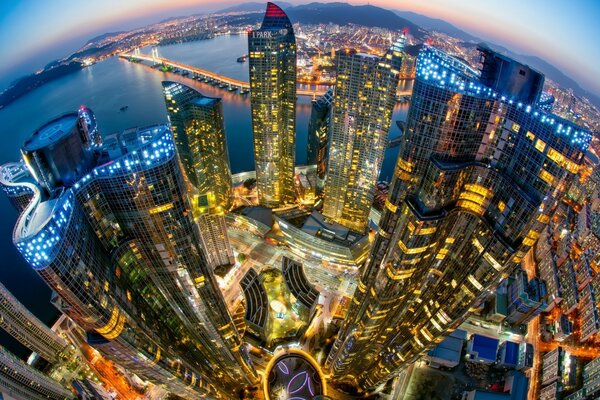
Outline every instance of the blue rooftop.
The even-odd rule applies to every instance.
[[[518,360],[518,356],[519,346],[517,343],[506,341],[504,345],[505,347],[505,358],[504,362],[507,364],[516,365]]]
[[[65,114],[52,120],[41,127],[24,143],[23,150],[28,151],[35,151],[59,140],[71,132],[74,127],[76,126],[78,118],[78,114],[75,112],[71,113]]]
[[[220,101],[220,99],[218,98],[206,97],[202,96],[197,98],[192,101],[192,104],[195,104],[201,106],[212,106]]]
[[[474,334],[472,339],[473,343],[472,346],[472,350],[477,353],[479,358],[493,362],[496,361],[496,358],[499,341],[498,339],[485,336],[477,334]]]

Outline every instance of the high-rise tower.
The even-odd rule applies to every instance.
[[[212,192],[192,196],[192,204],[194,208],[194,217],[199,226],[202,239],[203,247],[207,256],[207,260],[212,267],[225,266],[233,265],[235,262],[234,254],[229,240],[225,218],[222,208],[218,206],[216,199]]]
[[[333,99],[333,88],[331,88],[322,96],[313,102],[311,112],[311,116],[309,121],[308,132],[307,165],[311,165],[316,164],[317,170],[316,193],[317,197],[321,197],[324,188],[327,168],[328,153],[330,122],[331,110]]]
[[[225,211],[229,210],[232,203],[232,181],[223,116],[223,110],[221,99],[217,98],[206,97],[194,89],[180,83],[165,81],[162,84],[169,118],[178,153],[187,176],[199,193],[212,192],[215,200],[215,206]]]
[[[459,60],[427,45],[419,55],[411,106],[390,192],[371,253],[362,274],[346,319],[326,363],[337,379],[352,381],[366,389],[371,389],[388,379],[440,341],[466,318],[470,309],[477,307],[495,286],[514,269],[537,239],[570,180],[575,177],[592,136],[574,124],[538,110],[536,106],[544,76],[496,53],[484,51],[483,71],[475,71]]]
[[[337,78],[333,103],[328,164],[323,215],[351,229],[361,232],[366,231],[369,212],[374,199],[375,187],[388,141],[388,133],[395,104],[401,61],[401,54],[404,44],[404,37],[400,37],[383,57],[349,51],[337,53]]]
[[[223,265],[232,265],[235,261],[227,233],[224,214],[232,206],[232,182],[223,117],[221,99],[206,97],[195,90],[180,83],[163,81],[163,87],[168,114],[177,148],[187,176],[197,192],[193,197],[194,216],[199,225],[203,245],[209,264],[214,268]]]
[[[202,248],[198,227],[195,223],[184,176],[168,126],[158,125],[141,129],[131,129],[112,137],[107,137],[97,151],[101,155],[97,166],[87,171],[70,186],[54,186],[51,191],[41,190],[40,186],[30,185],[34,193],[32,202],[19,218],[13,239],[18,249],[27,261],[60,297],[64,312],[87,332],[88,342],[106,356],[129,371],[158,384],[181,397],[195,398],[199,396],[231,398],[247,382],[253,380],[254,374]],[[76,114],[69,121],[81,123]],[[43,128],[52,129],[52,121]]]
[[[0,284],[0,327],[25,346],[49,362],[53,363],[58,361],[61,354],[67,346],[66,341],[50,329],[21,304],[21,302],[12,295],[4,285]]]
[[[262,206],[274,208],[294,201],[295,128],[296,123],[296,42],[292,25],[286,14],[276,5],[268,2],[261,28],[249,33],[248,40],[251,107],[254,143],[254,152],[259,202]]]
[[[70,391],[62,386],[57,382],[31,367],[3,348],[0,347],[0,393],[19,400],[67,400],[75,398],[74,393]]]

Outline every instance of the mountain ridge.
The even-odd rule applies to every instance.
[[[595,106],[600,108],[600,96],[590,91],[585,89],[573,78],[564,73],[560,69],[549,62],[537,56],[533,55],[519,54],[503,46],[484,40],[466,32],[452,24],[444,20],[430,17],[410,11],[394,10],[396,14],[409,20],[427,30],[436,31],[455,37],[464,41],[464,45],[471,45],[475,46],[480,43],[484,43],[494,50],[504,54],[541,72],[548,78],[564,88],[571,88],[577,96],[587,97]]]

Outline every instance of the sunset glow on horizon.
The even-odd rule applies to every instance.
[[[514,0],[480,2],[469,0],[453,1],[450,7],[448,0],[374,0],[369,4],[391,9],[409,11],[444,20],[484,40],[504,46],[518,53],[535,55],[546,60],[577,80],[585,88],[600,94],[600,82],[594,78],[600,74],[600,49],[591,43],[592,38],[600,37],[600,27],[594,20],[600,13],[600,4],[590,0],[579,1],[576,8],[569,2],[551,2],[536,0],[525,2]],[[37,58],[38,68],[51,60],[63,57],[83,44],[90,38],[98,34],[119,30],[127,30],[153,23],[167,17],[204,12],[212,12],[241,2],[216,2],[212,0],[147,0],[88,2],[68,0],[59,0],[48,2],[37,0],[27,0],[19,2],[8,2],[0,5],[0,46],[3,50],[3,64],[0,68],[0,75],[8,74]],[[291,0],[291,4],[297,5],[307,2]],[[350,0],[352,4],[365,4],[365,2]],[[20,75],[31,71],[21,71]]]

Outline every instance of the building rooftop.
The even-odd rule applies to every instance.
[[[478,390],[474,390],[476,391],[471,392],[467,398],[469,400],[510,400],[511,396],[507,394],[503,393],[491,392],[486,392]]]
[[[268,1],[266,10],[262,24],[260,30],[275,30],[283,28],[292,28],[292,25],[288,17],[284,11],[280,7],[273,3],[269,2]]]
[[[472,350],[478,354],[478,358],[486,360],[493,362],[496,361],[496,358],[499,341],[498,339],[485,336],[477,334],[472,335]]]
[[[428,45],[424,45],[417,58],[416,73],[418,79],[441,88],[450,90],[454,92],[482,98],[492,98],[513,106],[517,109],[530,114],[541,122],[550,126],[556,135],[572,145],[576,146],[584,152],[588,149],[592,136],[587,130],[569,121],[537,108],[537,99],[530,104],[524,103],[519,95],[512,96],[506,95],[486,85],[489,79],[483,78],[481,73],[457,58],[440,50]],[[531,70],[531,74],[536,74],[536,71]],[[515,61],[515,65],[520,64]]]
[[[519,345],[517,343],[509,341],[504,342],[505,350],[505,363],[508,364],[512,364],[516,365],[518,360]]]
[[[322,214],[314,210],[307,219],[302,227],[302,231],[329,241],[344,245],[350,245],[356,242],[362,238],[362,236],[354,234],[347,228],[335,222],[326,222]]]
[[[76,126],[78,119],[78,114],[75,112],[65,114],[54,119],[44,125],[34,132],[32,136],[24,142],[23,150],[28,151],[34,151],[49,145],[50,144],[59,140],[68,134]]]
[[[457,329],[436,346],[427,353],[428,357],[443,359],[458,365],[462,351],[463,344],[466,336],[466,332],[459,329]]]
[[[192,101],[192,104],[195,104],[201,106],[212,106],[218,103],[220,100],[219,98],[215,98],[202,96],[197,98]]]

